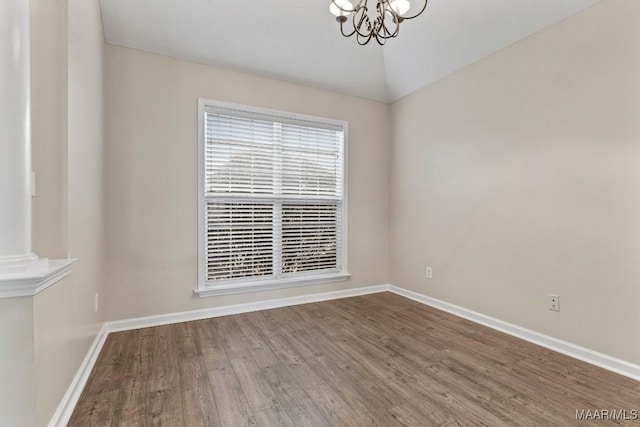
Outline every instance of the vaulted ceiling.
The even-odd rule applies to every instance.
[[[339,33],[338,25],[328,10],[330,0],[101,0],[106,42],[113,44],[331,90],[381,101],[393,101],[486,56],[588,7],[600,0],[430,0],[424,14],[416,19],[404,22],[398,37],[382,48],[373,42],[366,46],[358,46],[353,38],[343,38]]]

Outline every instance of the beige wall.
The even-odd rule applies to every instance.
[[[391,283],[583,346],[640,364],[640,285],[640,54],[640,2],[633,0],[605,0],[579,14],[445,78],[397,102],[392,105]],[[560,294],[560,313],[546,310],[548,293]],[[424,279],[425,265],[434,267],[434,280]]]
[[[106,46],[107,130],[106,171],[107,180],[106,218],[108,319],[112,320],[363,286],[387,283],[388,229],[388,169],[389,135],[388,106],[381,103],[225,70],[120,47]],[[349,268],[353,278],[347,282],[257,293],[199,299],[193,295],[197,282],[197,97],[213,99],[349,121]]]
[[[67,118],[67,0],[30,0],[30,33],[31,63],[32,169],[36,174],[37,197],[32,199],[32,247],[34,252],[41,256],[56,258],[64,258],[67,254],[67,208],[65,203],[67,187],[67,159],[66,146]]]
[[[64,82],[64,91],[54,91],[61,83],[34,66],[33,85],[42,89],[33,94],[33,105],[64,105],[65,109],[56,112],[57,126],[66,130],[59,137],[47,131],[54,127],[54,120],[34,115],[31,125],[34,131],[33,152],[42,160],[36,170],[39,177],[38,196],[34,201],[34,240],[40,242],[39,256],[60,257],[58,249],[63,241],[64,254],[78,259],[70,276],[34,297],[33,309],[35,348],[36,419],[38,426],[47,425],[78,369],[104,319],[102,313],[94,313],[94,294],[102,292],[103,162],[104,117],[103,82],[103,33],[98,0],[68,0],[60,1],[32,0],[32,10],[40,8],[51,12],[52,2],[60,15],[57,27],[52,24],[57,14],[41,13],[32,16],[32,27],[36,32],[49,27],[49,37],[57,41],[57,48],[63,57],[57,59]],[[56,62],[47,49],[57,49],[54,43],[32,45],[32,56],[45,66],[44,58],[49,58],[52,64]],[[64,225],[60,231],[55,232],[55,225],[44,219],[51,210],[63,208]],[[45,176],[65,178],[62,185],[48,186],[41,182]],[[41,134],[43,138],[36,139],[34,134]]]
[[[103,320],[112,320],[386,283],[404,287],[640,364],[640,289],[634,279],[640,274],[640,211],[640,120],[640,58],[634,48],[640,43],[640,4],[633,0],[609,0],[389,105],[104,44],[97,0],[32,0],[33,145],[34,169],[38,174],[38,196],[34,201],[34,249],[44,257],[79,257],[71,276],[29,301],[0,302],[0,326],[17,322],[24,330],[0,328],[0,342],[16,346],[15,361],[0,360],[1,383],[20,385],[0,400],[0,413],[23,414],[14,425],[30,425],[36,405],[36,425],[45,425],[61,399]],[[197,283],[196,114],[198,96],[349,121],[349,263],[353,279],[347,282],[232,296],[198,299],[191,294]],[[560,293],[562,310],[557,314],[546,309],[546,294]],[[93,294],[101,293],[102,312],[93,312]],[[106,92],[107,137],[104,141],[103,88]],[[424,266],[434,267],[434,280],[424,280]]]
[[[35,422],[35,417],[33,409],[35,404],[35,384],[33,367],[34,357],[33,322],[33,304],[31,298],[12,298],[8,299],[0,299],[0,426],[33,426]]]

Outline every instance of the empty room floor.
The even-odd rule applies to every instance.
[[[390,293],[382,293],[110,334],[72,416],[69,426],[140,425],[192,426],[238,425],[279,426],[453,426],[457,425],[516,426],[561,426],[590,424],[576,419],[576,410],[615,409],[640,410],[640,383],[635,381]],[[610,421],[610,425],[638,425],[638,421]]]

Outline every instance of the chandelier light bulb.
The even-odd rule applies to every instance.
[[[397,14],[401,16],[408,12],[411,6],[409,0],[391,0],[390,2],[390,6],[393,11]]]
[[[345,17],[353,13],[353,4],[348,0],[333,0],[330,5],[329,9],[332,14],[337,17],[345,16]]]

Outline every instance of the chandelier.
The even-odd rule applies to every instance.
[[[410,0],[371,0],[376,2],[375,11],[369,8],[369,0],[357,0],[355,5],[349,0],[331,0],[330,11],[336,18],[343,36],[348,37],[355,36],[359,45],[366,45],[374,38],[379,45],[384,45],[388,39],[397,37],[401,23],[406,20],[415,18],[423,13],[426,8],[428,0],[421,0],[421,6],[420,11],[411,15],[407,15],[411,7]],[[351,16],[351,24],[346,24]]]

